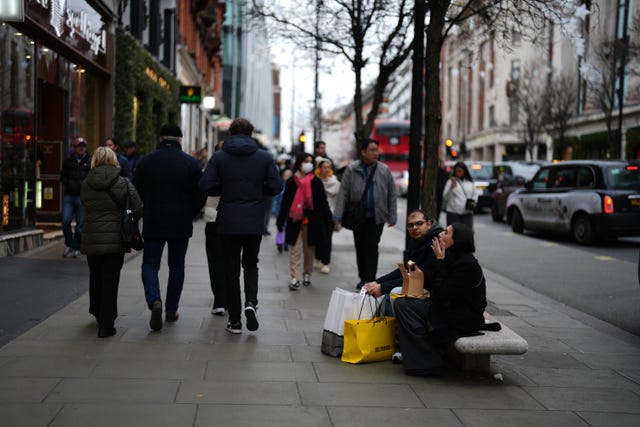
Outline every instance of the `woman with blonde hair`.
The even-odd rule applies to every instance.
[[[124,259],[124,253],[131,251],[123,245],[121,230],[123,212],[126,198],[129,197],[129,204],[136,220],[143,215],[143,206],[140,196],[128,179],[120,176],[119,164],[115,153],[107,147],[98,147],[92,157],[91,169],[81,186],[80,196],[85,212],[82,240],[82,252],[86,254],[90,272],[89,281],[90,312],[98,321],[98,337],[105,338],[116,334],[114,323],[117,316],[117,298],[120,274]]]

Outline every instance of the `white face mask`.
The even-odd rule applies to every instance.
[[[307,174],[313,171],[313,164],[311,163],[303,163],[301,166],[301,171],[306,174]]]

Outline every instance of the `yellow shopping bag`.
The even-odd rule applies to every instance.
[[[383,316],[367,320],[346,320],[344,323],[344,343],[341,361],[353,364],[371,362],[390,360],[395,351],[395,317]]]

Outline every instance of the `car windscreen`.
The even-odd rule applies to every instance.
[[[531,180],[535,174],[540,168],[540,165],[534,164],[529,164],[523,163],[521,164],[511,164],[510,166],[512,170],[512,176],[514,177],[518,176],[522,177],[526,180]]]
[[[479,163],[468,163],[467,166],[472,177],[474,181],[479,181],[477,180],[486,181],[491,180],[493,172],[491,166],[487,166]]]
[[[623,165],[619,166],[613,166],[605,168],[604,171],[608,187],[612,189],[627,190],[640,190],[640,167],[637,165]]]

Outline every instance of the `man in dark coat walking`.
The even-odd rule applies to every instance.
[[[165,306],[165,321],[174,323],[178,318],[178,307],[184,280],[184,266],[188,242],[193,230],[192,221],[205,203],[198,190],[198,185],[202,172],[198,161],[181,150],[182,132],[178,126],[171,124],[162,126],[160,135],[161,139],[155,151],[140,160],[134,174],[134,184],[144,203],[144,214],[143,235],[145,242],[142,265],[142,280],[144,285],[146,301],[151,311],[150,328],[156,331],[162,329],[162,302],[160,291],[158,274],[163,250],[166,242],[168,249],[169,274]]]
[[[84,209],[81,202],[80,195],[81,184],[88,174],[90,169],[91,159],[91,155],[87,150],[87,143],[85,138],[79,136],[74,139],[73,144],[74,149],[69,158],[64,160],[60,175],[60,179],[63,185],[64,191],[62,213],[62,228],[66,247],[62,257],[73,256],[75,259],[81,255],[80,247],[81,249],[82,232],[84,221]],[[74,216],[76,223],[75,230],[73,233],[71,225]]]
[[[261,150],[252,138],[253,126],[247,119],[237,118],[231,123],[229,129],[230,137],[225,140],[222,149],[216,152],[210,159],[200,182],[201,191],[208,196],[220,196],[216,221],[218,234],[222,236],[224,247],[226,251],[225,264],[229,270],[227,278],[227,302],[229,315],[228,332],[238,334],[242,332],[241,316],[240,267],[241,263],[244,270],[245,312],[248,330],[255,331],[259,326],[257,319],[258,265],[258,257],[264,226],[264,197],[278,195],[283,187],[277,167],[272,157],[268,152]]]

